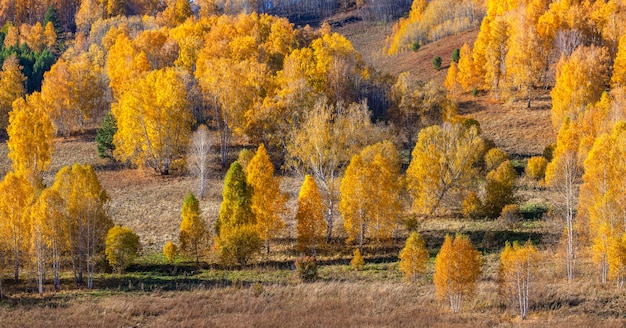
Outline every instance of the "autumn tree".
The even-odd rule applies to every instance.
[[[576,215],[576,211],[578,204],[579,185],[582,173],[582,169],[577,156],[580,137],[577,126],[570,119],[566,119],[562,125],[557,138],[557,144],[552,161],[547,165],[545,178],[547,185],[556,190],[560,200],[557,210],[564,219],[565,225],[564,230],[564,234],[566,238],[566,274],[568,281],[572,281],[574,277],[574,270],[577,248],[575,244],[577,239],[574,231]]]
[[[534,282],[539,261],[539,255],[536,249],[529,240],[528,242],[521,246],[516,242],[511,243],[507,242],[500,255],[499,280],[501,284],[501,291],[516,301],[522,321],[526,319],[529,309],[529,302],[530,294],[533,289],[531,284]]]
[[[189,147],[187,154],[187,168],[193,177],[197,179],[197,183],[198,185],[196,189],[200,199],[204,198],[206,183],[209,173],[209,165],[212,157],[211,152],[211,148],[213,145],[213,141],[209,134],[208,128],[204,125],[200,125],[192,134]]]
[[[460,49],[460,57],[458,65],[457,81],[461,86],[463,90],[467,92],[479,87],[480,78],[476,69],[474,63],[472,55],[472,51],[469,45],[466,42]]]
[[[87,288],[93,288],[93,280],[97,264],[104,252],[106,234],[113,224],[107,213],[108,195],[102,187],[92,166],[87,164],[83,165],[76,164],[61,168],[56,175],[52,189],[58,192],[64,200],[66,216],[64,222],[67,228],[67,237],[69,244],[69,253],[72,264],[75,279],[78,284],[82,284],[84,270],[87,274]]]
[[[108,262],[108,263],[120,273],[124,271],[129,265],[131,265],[141,250],[141,246],[138,235],[129,228],[116,225],[108,230],[106,237],[105,246],[106,244],[105,252]]]
[[[282,193],[280,189],[280,180],[274,176],[274,167],[264,145],[262,143],[258,148],[254,156],[250,161],[246,168],[247,183],[252,188],[253,192],[251,205],[253,213],[256,217],[256,225],[259,236],[265,243],[266,253],[270,253],[270,241],[275,238],[280,231],[285,228],[285,223],[281,217],[286,210],[287,194]]]
[[[112,107],[112,111],[117,120],[118,130],[114,137],[115,150],[113,155],[120,161],[131,160],[139,166],[148,166],[163,175],[168,174],[173,161],[179,158],[188,147],[193,117],[187,105],[185,84],[179,72],[172,68],[166,68],[162,70],[151,71],[146,77],[141,79],[133,90],[123,93],[119,103]]]
[[[508,51],[505,58],[507,80],[510,80],[510,84],[514,87],[514,91],[524,96],[527,101],[527,108],[531,108],[532,91],[534,86],[538,85],[542,76],[542,70],[546,67],[547,57],[544,53],[540,37],[535,29],[534,25],[526,21],[524,15],[519,15],[520,18],[513,20],[511,36],[508,41]]]
[[[414,231],[406,241],[405,247],[399,252],[399,269],[403,274],[405,278],[409,280],[414,284],[417,282],[418,276],[426,271],[426,265],[429,259],[429,254],[424,241],[418,233]]]
[[[360,251],[362,251],[366,237],[373,238],[379,243],[384,239],[390,238],[397,221],[398,216],[401,209],[400,194],[402,183],[400,176],[400,157],[394,145],[387,141],[364,148],[359,154],[353,156],[346,170],[340,186],[341,198],[339,205],[339,209],[344,221],[344,227],[348,235],[348,242],[358,241]]]
[[[24,82],[26,81],[26,77],[22,73],[23,68],[20,64],[16,56],[12,55],[5,59],[2,65],[2,70],[0,73],[0,132],[8,127],[9,119],[9,113],[12,108],[12,103],[17,99],[21,97],[25,94],[25,89]]]
[[[479,136],[478,128],[473,125],[468,126],[458,123],[446,123],[442,126],[431,126],[420,131],[417,143],[412,153],[412,159],[406,174],[408,189],[413,199],[413,207],[418,214],[433,215],[442,204],[456,205],[455,194],[465,188],[475,175],[475,165],[479,158],[483,142]]]
[[[409,149],[413,149],[415,145],[415,138],[420,130],[425,127],[436,124],[440,124],[453,116],[456,112],[456,103],[448,98],[446,92],[435,84],[431,82],[425,83],[419,80],[408,72],[400,74],[391,89],[391,98],[393,106],[390,113],[402,132],[405,141]]]
[[[180,249],[184,255],[194,258],[197,266],[199,264],[199,257],[207,250],[209,243],[209,231],[204,220],[201,217],[199,202],[193,194],[189,193],[184,199],[182,209],[179,239]]]
[[[236,160],[230,167],[227,173],[224,181],[223,200],[220,206],[219,216],[215,224],[216,235],[215,240],[216,247],[223,262],[228,263],[236,262],[245,267],[251,258],[253,254],[257,252],[262,245],[262,241],[256,229],[257,220],[254,212],[252,208],[252,199],[253,191],[252,187],[248,184],[244,171],[239,163]]]
[[[613,88],[622,87],[626,86],[626,34],[619,39],[619,44],[617,53],[614,60],[613,66],[613,70],[611,78],[611,85]]]
[[[54,150],[53,141],[53,126],[43,106],[39,93],[34,93],[25,98],[18,98],[12,105],[13,109],[9,115],[9,125],[7,129],[7,133],[9,137],[7,144],[9,151],[8,157],[12,160],[12,167],[14,171],[27,177],[31,183],[36,184],[40,173],[48,168]]]
[[[480,277],[482,261],[480,252],[475,249],[466,235],[458,234],[453,238],[446,234],[444,242],[435,260],[435,272],[433,276],[433,280],[437,297],[441,300],[448,299],[451,310],[456,313],[460,311],[463,300],[474,297],[477,279]]]
[[[287,147],[289,154],[289,164],[299,172],[310,174],[315,178],[322,195],[322,199],[326,208],[326,216],[327,228],[326,241],[330,242],[332,235],[335,219],[335,208],[339,198],[339,174],[343,165],[347,164],[352,156],[365,146],[384,139],[385,131],[371,123],[369,111],[365,103],[345,105],[340,103],[335,106],[329,105],[322,98],[310,112],[306,113],[304,120],[299,129],[295,131]]]
[[[611,248],[615,242],[620,240],[626,229],[622,214],[625,210],[623,193],[624,177],[625,173],[623,159],[624,155],[622,139],[626,130],[625,122],[619,122],[613,129],[612,133],[604,133],[597,138],[584,164],[583,182],[580,188],[580,198],[578,214],[588,216],[588,222],[589,236],[592,247],[593,259],[600,269],[600,282],[606,283],[609,275]]]
[[[15,282],[19,282],[19,276],[20,268],[24,266],[26,262],[31,240],[31,222],[28,207],[32,204],[34,196],[34,191],[28,180],[22,175],[13,172],[9,172],[0,184],[0,229],[1,239],[10,251],[10,256],[8,256],[13,265]]]
[[[324,219],[324,207],[320,193],[314,178],[309,175],[306,175],[302,186],[299,193],[297,211],[295,216],[297,233],[297,249],[301,252],[310,250],[313,255],[316,255],[317,246],[323,239],[326,226]]]
[[[583,112],[586,106],[599,100],[609,80],[608,67],[609,57],[605,48],[598,48],[593,47],[580,47],[575,50],[569,58],[564,56],[559,60],[556,73],[556,83],[550,94],[552,98],[552,123],[555,130],[560,128],[567,117],[574,122]]]
[[[506,205],[515,203],[514,202],[515,181],[517,177],[517,174],[511,163],[507,160],[499,165],[496,169],[488,173],[486,177],[484,206],[483,211],[488,217],[495,218],[499,216],[502,210]]]
[[[51,261],[53,272],[53,284],[56,291],[60,289],[61,260],[63,254],[67,249],[67,234],[65,222],[66,216],[65,202],[59,193],[51,188],[47,188],[40,193],[30,210],[30,219],[32,223],[32,246],[35,252],[34,256],[37,263],[37,279],[40,296],[43,292],[43,286],[47,264]]]

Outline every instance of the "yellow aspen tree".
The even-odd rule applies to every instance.
[[[454,96],[460,94],[461,87],[458,82],[459,78],[459,70],[457,64],[453,61],[449,66],[444,84],[445,88],[447,89],[450,94]]]
[[[529,240],[521,247],[516,241],[511,244],[508,241],[500,255],[499,280],[501,284],[501,291],[511,298],[515,300],[522,320],[526,319],[529,309],[529,301],[532,290],[532,283],[535,281],[537,268],[540,258],[536,249]]]
[[[609,279],[615,280],[617,289],[622,288],[626,279],[626,233],[619,237],[613,238],[612,243],[610,246],[608,256],[609,271],[608,273]]]
[[[353,156],[346,170],[340,186],[341,198],[339,205],[339,209],[344,219],[344,227],[348,235],[348,242],[358,241],[360,251],[362,251],[366,236],[374,239],[379,243],[384,239],[390,238],[397,221],[401,206],[400,197],[401,183],[399,171],[400,167],[400,161],[398,153],[394,145],[386,141],[365,148],[358,154]]]
[[[83,284],[83,272],[87,272],[87,288],[93,288],[93,280],[97,263],[104,253],[106,234],[113,224],[107,213],[107,204],[109,200],[107,193],[102,187],[92,166],[87,164],[74,164],[70,166],[66,166],[60,169],[55,176],[55,180],[52,189],[57,191],[62,197],[65,203],[67,241],[69,246],[74,276],[77,284]]]
[[[184,199],[181,213],[182,221],[181,219],[179,239],[180,249],[184,255],[193,258],[198,266],[200,257],[208,249],[209,241],[209,231],[204,220],[201,216],[199,202],[193,194],[189,193]]]
[[[623,35],[619,40],[618,48],[616,56],[614,60],[612,73],[611,80],[611,87],[615,89],[615,88],[622,87],[626,86],[626,35]]]
[[[31,238],[31,222],[28,210],[33,201],[34,195],[34,191],[28,180],[22,175],[13,172],[9,172],[0,184],[0,232],[2,235],[2,240],[6,243],[11,254],[9,258],[13,265],[15,282],[19,282],[19,274],[20,268],[24,265],[28,258],[28,254]]]
[[[479,77],[475,67],[471,47],[465,42],[460,49],[460,57],[458,65],[458,70],[457,79],[462,88],[465,92],[472,91],[473,88],[478,88],[479,86],[480,77]]]
[[[414,231],[406,241],[405,247],[399,252],[399,269],[405,278],[414,284],[417,283],[418,276],[426,272],[426,265],[430,257],[424,241],[418,233]]]
[[[125,33],[122,32],[117,35],[113,44],[109,50],[106,62],[106,71],[109,78],[112,95],[115,100],[119,100],[126,91],[133,90],[139,79],[145,75],[152,68],[145,53],[136,49],[130,39]],[[115,32],[112,28],[107,34],[107,36]]]
[[[7,133],[9,137],[7,143],[9,151],[8,156],[12,162],[12,167],[14,171],[27,177],[31,183],[37,184],[39,173],[46,170],[49,166],[54,149],[53,140],[53,134],[54,128],[45,110],[39,93],[33,93],[25,99],[19,97],[13,104],[13,109],[9,115],[9,125],[7,129]]]
[[[50,188],[45,188],[37,198],[30,211],[30,217],[32,224],[32,239],[37,265],[37,276],[39,291],[41,295],[43,293],[42,286],[43,286],[48,258],[52,263],[54,288],[58,291],[60,287],[61,261],[63,252],[67,250],[67,230],[64,224],[66,219],[65,204],[64,200],[58,192]]]
[[[562,123],[568,118],[575,122],[583,112],[588,104],[592,104],[600,100],[604,87],[609,82],[608,66],[609,58],[606,48],[590,47],[578,47],[569,58],[562,56],[557,66],[556,77],[556,83],[550,94],[552,98],[552,109],[551,111],[552,123],[555,130],[560,128]]]
[[[440,124],[456,114],[456,103],[449,98],[445,91],[432,82],[425,83],[421,81],[415,76],[408,72],[404,72],[399,75],[391,89],[391,98],[393,106],[390,113],[403,133],[403,138],[410,150],[415,146],[415,139],[419,131],[425,126],[429,126],[435,124]]]
[[[57,42],[57,35],[53,24],[50,20],[46,25],[44,31],[44,43],[46,47],[52,50],[53,50]]]
[[[417,143],[412,152],[412,159],[406,174],[408,190],[413,199],[413,207],[417,214],[433,215],[442,204],[459,205],[460,200],[455,200],[451,196],[456,191],[466,188],[476,173],[474,168],[475,164],[480,158],[480,151],[483,143],[476,126],[466,126],[458,123],[452,124],[446,123],[442,126],[431,126],[420,131]]]
[[[508,82],[514,89],[513,91],[526,97],[527,103],[527,108],[531,108],[532,91],[533,87],[539,83],[542,75],[542,70],[545,68],[547,59],[542,50],[542,43],[533,25],[526,21],[524,17],[520,15],[520,18],[513,20],[511,36],[508,41],[508,51],[505,58],[506,74]]]
[[[297,211],[295,216],[297,233],[297,249],[301,252],[310,251],[314,256],[316,255],[317,245],[321,243],[324,237],[324,232],[326,229],[326,224],[324,220],[324,207],[320,193],[314,178],[310,175],[306,175],[299,193]]]
[[[546,168],[546,175],[545,177],[547,185],[556,190],[560,200],[557,210],[563,216],[565,223],[564,232],[566,239],[566,274],[568,281],[572,281],[574,277],[574,270],[576,255],[576,240],[574,228],[575,227],[576,211],[578,204],[578,196],[580,179],[582,174],[582,169],[577,157],[579,142],[578,127],[567,118],[562,125],[557,138],[557,145],[553,159]]]
[[[162,175],[168,175],[173,161],[179,158],[188,147],[191,134],[191,126],[193,122],[193,116],[187,104],[185,83],[179,72],[173,68],[153,71],[139,81],[134,90],[124,93],[118,104],[111,109],[116,118],[118,129],[114,137],[115,150],[113,155],[121,161],[130,160],[141,167],[150,167]]]
[[[359,271],[363,270],[365,265],[365,261],[361,253],[360,249],[356,248],[353,253],[353,257],[350,262],[350,267],[357,271]]]
[[[320,189],[326,210],[327,231],[326,242],[331,241],[335,219],[336,204],[339,200],[339,181],[338,177],[343,166],[347,164],[353,155],[358,153],[365,145],[372,144],[385,138],[384,130],[372,124],[368,108],[365,103],[344,105],[340,103],[335,106],[326,104],[326,99],[322,98],[317,102],[312,110],[307,113],[298,131],[294,131],[287,146],[289,162],[297,171],[311,174],[315,179]]]
[[[433,277],[437,299],[448,301],[451,309],[454,313],[460,312],[463,301],[474,296],[478,279],[481,273],[482,258],[480,252],[475,249],[466,235],[458,234],[453,238],[446,234],[444,242],[435,260],[435,271]]]
[[[606,133],[599,136],[596,140],[584,164],[585,173],[583,177],[583,183],[580,188],[580,195],[579,212],[588,215],[588,226],[594,261],[600,268],[600,282],[606,283],[609,276],[610,249],[615,240],[619,240],[625,231],[622,213],[626,210],[624,205],[623,186],[624,164],[623,160],[624,152],[620,149],[623,145],[622,139],[626,130],[626,124],[619,122],[610,134]]]
[[[105,252],[108,263],[119,273],[122,273],[127,267],[131,265],[141,250],[141,246],[138,235],[131,229],[127,227],[123,227],[119,225],[115,225],[109,229],[106,235],[105,246],[106,244]]]
[[[7,128],[9,121],[9,113],[12,108],[12,104],[15,100],[25,95],[25,88],[24,84],[26,79],[22,72],[23,67],[19,65],[19,61],[15,55],[12,55],[5,59],[2,65],[2,70],[0,73],[0,132]]]
[[[286,209],[287,195],[281,192],[279,178],[274,176],[274,167],[264,145],[261,144],[245,169],[248,185],[253,189],[252,202],[251,206],[257,221],[256,223],[257,231],[260,237],[265,243],[266,252],[270,253],[270,241],[275,238],[285,227],[285,223],[281,217],[285,213]]]
[[[487,89],[491,91],[497,101],[500,99],[501,86],[500,85],[501,81],[505,78],[505,59],[508,52],[509,51],[507,42],[510,28],[508,20],[506,17],[496,17],[491,23],[490,29],[489,42],[487,45],[485,55],[486,60],[485,71],[485,85]]]
[[[72,106],[71,99],[72,95],[70,74],[66,62],[61,58],[53,65],[49,71],[44,74],[44,80],[41,92],[41,99],[45,102],[49,117],[54,123],[56,129],[66,137],[70,136],[72,129],[76,127],[79,115],[76,107]]]

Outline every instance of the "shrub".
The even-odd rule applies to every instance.
[[[526,203],[519,206],[520,215],[527,220],[537,220],[541,219],[543,215],[549,211],[549,207],[547,205],[539,203]]]
[[[359,271],[363,270],[365,263],[363,256],[362,256],[360,251],[358,248],[354,251],[353,255],[353,259],[350,261],[350,265],[354,270]]]
[[[452,61],[459,63],[460,57],[460,50],[461,49],[457,48],[452,52]]]
[[[515,181],[517,174],[510,162],[511,161],[505,161],[487,175],[485,189],[485,198],[483,204],[483,210],[485,215],[490,218],[495,218],[499,216],[505,205],[514,203],[514,197]]]
[[[417,231],[419,227],[419,222],[416,216],[412,216],[408,218],[407,218],[404,223],[406,230],[410,232]]]
[[[436,70],[440,70],[441,68],[442,62],[442,58],[439,56],[435,56],[432,61],[433,67]]]
[[[502,208],[501,215],[500,213],[500,218],[503,222],[508,223],[515,223],[521,220],[520,210],[518,205],[514,204],[508,204]]]
[[[304,256],[296,259],[295,264],[296,270],[301,280],[307,282],[316,280],[318,278],[318,274],[316,258],[313,256]]]
[[[178,249],[176,245],[171,241],[169,241],[164,245],[163,252],[163,253],[169,263],[173,263],[175,258],[178,253]]]
[[[418,42],[414,41],[411,46],[411,50],[414,52],[417,52],[420,48],[420,46]]]
[[[529,159],[525,170],[525,174],[529,177],[535,180],[541,180],[545,177],[545,173],[548,162],[544,157],[540,156],[536,156]]]
[[[462,206],[463,213],[465,217],[474,219],[480,216],[483,205],[479,197],[475,192],[471,192],[463,201]]]
[[[472,94],[474,97],[478,96],[478,89],[475,87],[473,87],[472,90]]]
[[[120,273],[131,264],[137,256],[141,249],[141,247],[138,236],[129,228],[116,225],[109,230],[106,237],[105,250],[106,257],[110,265]]]
[[[556,145],[557,144],[553,143],[544,148],[543,155],[543,156],[548,162],[552,161],[554,153],[555,147],[556,149]]]
[[[509,159],[508,155],[499,148],[492,148],[485,154],[484,158],[485,164],[485,168],[487,172],[491,171],[497,168],[501,164]]]

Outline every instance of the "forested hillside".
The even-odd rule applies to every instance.
[[[248,319],[265,326],[300,325],[450,326],[514,324],[527,319],[531,325],[624,325],[622,287],[626,278],[626,201],[624,197],[624,96],[626,45],[622,3],[613,1],[514,1],[386,0],[382,1],[120,0],[0,0],[0,178],[0,316],[17,326],[42,324],[48,316],[73,318],[68,325],[162,326],[171,324],[245,326]],[[182,319],[171,311],[173,299],[188,302],[194,311]],[[109,319],[107,312],[123,314]]]

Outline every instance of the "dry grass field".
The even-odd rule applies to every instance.
[[[574,282],[568,284],[563,278],[562,269],[556,256],[562,224],[560,219],[548,214],[541,220],[528,220],[513,224],[496,221],[473,221],[456,218],[435,218],[420,223],[419,230],[425,238],[433,259],[446,233],[458,231],[466,233],[484,254],[485,262],[476,297],[467,303],[460,314],[452,314],[444,303],[435,298],[432,282],[432,262],[428,273],[415,286],[403,282],[397,268],[397,245],[385,245],[374,254],[374,247],[367,245],[365,271],[355,272],[348,267],[351,251],[342,241],[341,222],[336,225],[337,242],[320,251],[320,280],[313,283],[300,283],[293,271],[295,226],[293,216],[301,177],[283,176],[282,190],[290,194],[289,208],[293,211],[286,218],[288,228],[270,256],[260,254],[249,270],[228,270],[209,263],[199,269],[184,263],[168,266],[159,253],[167,240],[177,241],[182,201],[186,193],[194,189],[194,181],[186,175],[163,177],[152,172],[126,168],[98,158],[92,132],[67,139],[58,139],[50,171],[43,178],[49,185],[58,169],[73,162],[90,163],[96,168],[100,181],[110,196],[109,213],[115,223],[130,227],[139,235],[144,248],[144,258],[125,275],[100,274],[96,280],[96,290],[90,291],[73,286],[70,277],[65,277],[62,292],[47,292],[43,298],[34,297],[32,276],[19,286],[4,286],[8,296],[0,304],[0,327],[42,327],[60,324],[65,327],[466,327],[622,327],[626,326],[626,296],[613,285],[602,286],[596,279],[594,265],[582,256],[577,263],[581,269]],[[544,90],[538,94],[532,109],[525,109],[523,102],[504,104],[492,100],[486,95],[464,95],[460,100],[460,113],[477,119],[481,124],[483,135],[520,161],[529,156],[542,153],[544,147],[555,139],[550,122],[549,97]],[[392,26],[360,22],[337,29],[349,38],[368,64],[383,72],[394,74],[407,70],[426,80],[444,81],[452,50],[476,38],[476,30],[423,46],[417,53],[409,52],[391,57],[383,56],[381,48]],[[521,322],[508,300],[499,298],[497,280],[498,252],[508,238],[539,242],[542,259],[541,270],[534,280],[529,319]],[[208,194],[200,202],[203,216],[211,225],[217,216],[221,199],[223,171],[216,170],[209,183]],[[521,203],[548,206],[558,198],[537,182],[521,179],[517,193]],[[6,145],[0,146],[0,177],[10,169]],[[431,60],[434,55],[442,56],[444,69],[437,71],[432,68]]]

